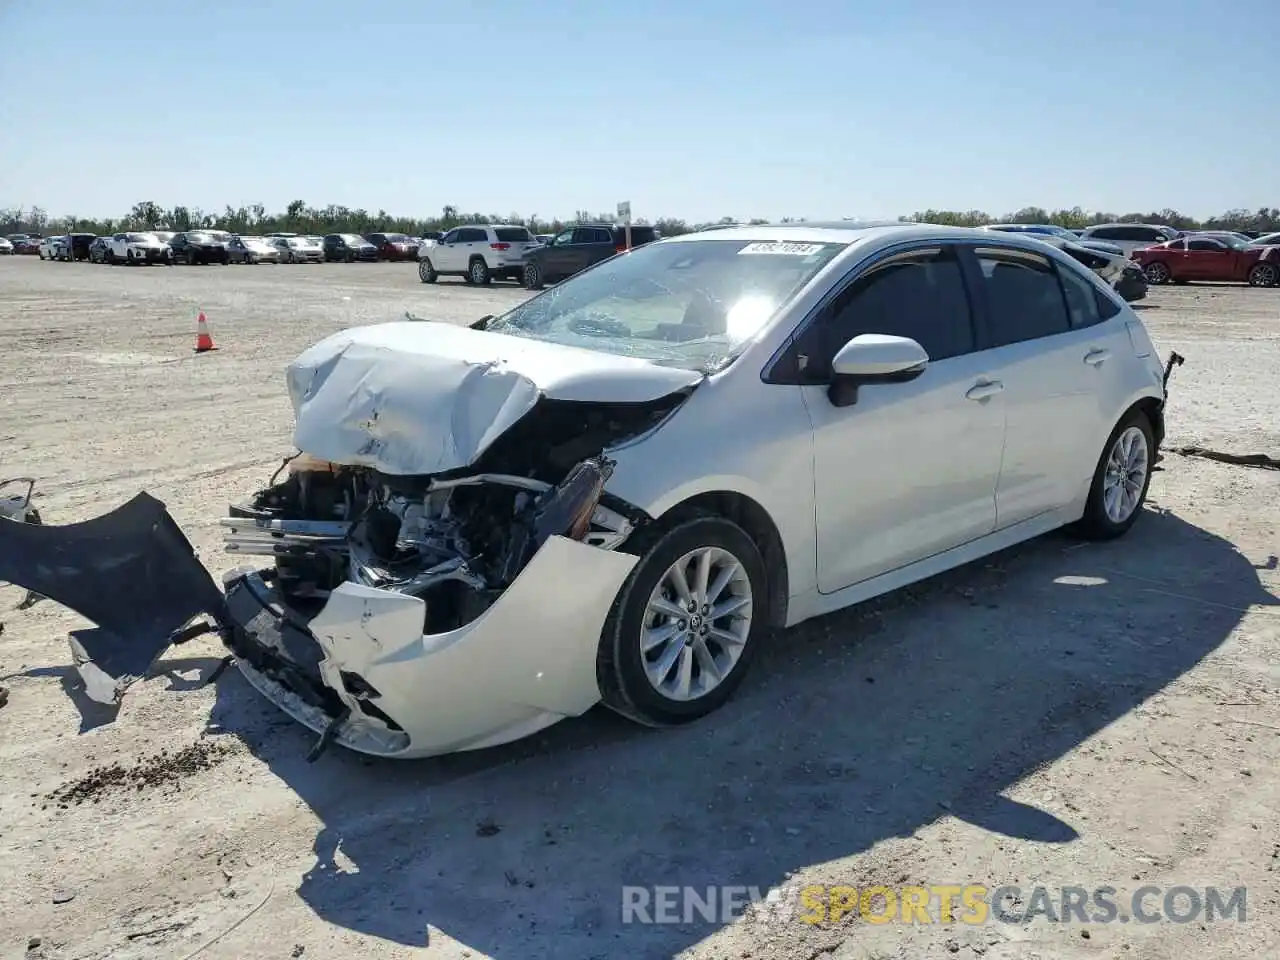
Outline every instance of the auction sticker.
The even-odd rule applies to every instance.
[[[822,252],[823,244],[792,242],[752,242],[738,251],[739,255],[764,255],[809,256]]]

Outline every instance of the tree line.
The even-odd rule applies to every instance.
[[[118,218],[96,219],[69,215],[54,217],[41,207],[0,209],[0,235],[15,233],[51,235],[79,232],[107,235],[124,230],[184,230],[214,228],[245,235],[275,232],[293,232],[305,234],[392,232],[418,236],[468,223],[521,223],[535,233],[554,233],[572,222],[613,221],[613,214],[577,210],[572,219],[544,218],[537,215],[466,213],[451,205],[444,206],[439,216],[416,218],[331,204],[317,208],[295,199],[283,212],[269,213],[261,203],[235,208],[228,205],[220,212],[185,206],[163,207],[153,201],[137,202],[127,214]],[[979,210],[958,211],[928,209],[904,216],[899,220],[970,227],[998,222],[1055,224],[1074,229],[1107,222],[1140,222],[1166,225],[1183,230],[1203,229],[1256,231],[1260,233],[1280,231],[1280,207],[1231,210],[1202,221],[1170,208],[1148,212],[1117,213],[1085,210],[1079,207],[1051,211],[1040,207],[1027,207],[998,218]],[[717,221],[695,224],[679,218],[637,219],[638,224],[652,223],[664,236],[673,236],[715,225],[744,222],[738,218],[726,216]],[[805,222],[805,217],[786,217],[781,222]],[[760,224],[768,221],[753,217],[745,222]]]

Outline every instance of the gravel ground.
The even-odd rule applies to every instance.
[[[0,680],[12,694],[0,717],[0,955],[57,958],[307,957],[690,958],[1221,958],[1280,956],[1280,649],[1276,526],[1280,473],[1170,455],[1153,482],[1148,514],[1122,542],[1087,547],[1056,535],[775,637],[738,697],[714,718],[681,732],[645,732],[599,710],[512,747],[415,763],[376,763],[336,749],[308,766],[309,734],[255,694],[234,670],[204,686],[222,651],[207,638],[173,650],[112,717],[85,700],[64,638],[84,622],[48,601],[18,612],[19,590],[0,587]],[[0,476],[38,475],[45,522],[66,523],[105,512],[144,488],[166,502],[215,574],[235,563],[219,550],[217,521],[229,502],[249,495],[292,448],[282,367],[306,345],[345,326],[413,313],[463,322],[519,301],[515,287],[421,286],[410,264],[119,269],[2,258],[0,274]],[[785,884],[1009,886],[1115,886],[1123,914],[1128,893],[1141,886],[1248,887],[1246,921],[1110,923],[873,924],[854,916],[815,925],[793,918],[622,924],[622,885],[732,885],[765,889]],[[1198,286],[1155,290],[1141,311],[1163,355],[1174,348],[1188,359],[1172,380],[1168,443],[1280,456],[1275,375],[1280,366],[1280,291]],[[192,356],[196,311],[206,312],[219,352]]]

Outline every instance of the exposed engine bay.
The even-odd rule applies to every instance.
[[[557,534],[608,551],[620,546],[646,517],[603,491],[615,464],[598,451],[650,428],[685,398],[677,395],[646,404],[606,404],[543,400],[515,429],[491,448],[473,470],[425,477],[391,476],[369,468],[331,464],[300,453],[286,461],[271,482],[246,505],[233,506],[223,524],[228,553],[274,557],[272,583],[279,597],[302,616],[317,610],[335,587],[346,581],[419,598],[427,604],[423,633],[438,633],[471,622],[505,590],[548,538]]]

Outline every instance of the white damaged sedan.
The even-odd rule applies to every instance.
[[[602,702],[644,725],[676,725],[708,714],[732,696],[769,628],[795,625],[1072,523],[1087,537],[1118,537],[1137,520],[1163,437],[1167,375],[1138,316],[1103,282],[1061,251],[1020,235],[911,224],[840,224],[732,228],[673,238],[614,257],[508,311],[465,328],[438,322],[398,322],[343,331],[306,350],[287,371],[300,454],[260,493],[223,520],[228,551],[271,561],[231,571],[217,588],[160,502],[143,494],[107,516],[67,528],[0,522],[0,577],[67,604],[107,628],[95,641],[74,640],[73,656],[92,687],[114,698],[168,646],[198,633],[206,613],[245,676],[265,696],[329,742],[381,757],[421,757],[511,742]]]

